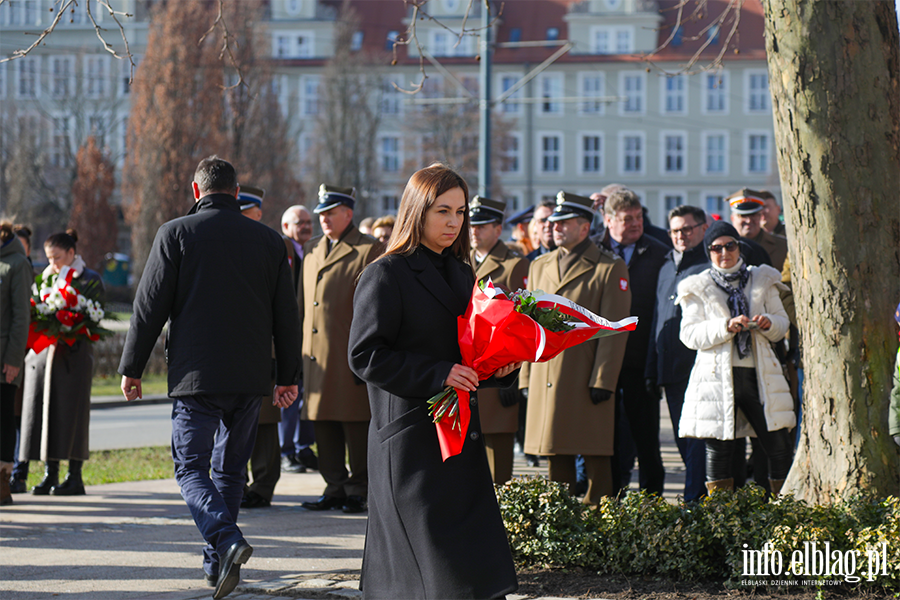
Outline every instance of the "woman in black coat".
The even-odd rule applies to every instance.
[[[92,343],[86,340],[78,340],[71,346],[65,343],[58,343],[53,355],[50,390],[44,391],[45,375],[48,365],[49,347],[38,354],[29,350],[25,360],[20,451],[20,460],[44,460],[46,464],[45,479],[31,490],[34,495],[85,495],[85,490],[82,478],[82,464],[89,456],[90,396],[94,364]],[[45,241],[44,248],[50,265],[44,271],[45,278],[67,266],[75,271],[73,281],[90,300],[99,300],[104,292],[100,274],[87,268],[83,259],[76,252],[77,233],[71,229],[66,232],[52,235]],[[63,483],[59,482],[60,460],[68,460],[68,473]]]
[[[515,570],[499,510],[481,436],[476,394],[471,394],[472,417],[461,454],[442,460],[435,427],[428,414],[427,400],[448,385],[474,392],[479,383],[475,371],[461,364],[456,319],[465,312],[474,286],[474,274],[469,262],[468,189],[461,177],[445,166],[436,164],[415,173],[408,183],[400,205],[398,219],[386,253],[364,270],[355,294],[349,353],[350,368],[367,383],[372,416],[369,432],[369,516],[361,585],[366,598],[498,598],[517,589]],[[517,378],[518,364],[501,368],[487,383],[508,386]]]

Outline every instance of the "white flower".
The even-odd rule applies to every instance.
[[[51,307],[56,310],[63,309],[66,305],[65,300],[59,290],[54,290],[48,297],[45,302]]]
[[[53,308],[49,306],[45,303],[40,303],[36,305],[36,310],[42,315],[47,315],[51,314],[55,312]]]
[[[86,308],[90,306],[91,301],[81,294],[77,294],[77,301],[74,310],[78,311],[82,311]]]

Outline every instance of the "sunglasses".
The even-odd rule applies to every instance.
[[[708,246],[710,253],[719,253],[723,251],[730,252],[734,251],[738,247],[738,243],[734,240],[723,245],[715,244]]]

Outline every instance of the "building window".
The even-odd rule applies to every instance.
[[[396,42],[398,38],[398,31],[392,30],[388,32],[385,42],[385,51],[393,51]]]
[[[521,146],[519,136],[514,134],[505,135],[502,142],[501,164],[500,168],[502,172],[509,173],[517,173],[520,171],[521,157]]]
[[[664,153],[664,158],[663,171],[668,174],[684,174],[686,171],[685,161],[686,143],[686,135],[683,133],[663,133],[662,138]]]
[[[399,208],[399,200],[398,196],[394,195],[383,195],[381,198],[381,206],[382,212],[387,213],[391,213],[396,214]]]
[[[676,75],[665,78],[663,112],[671,114],[684,114],[686,111],[686,80],[684,75]]]
[[[51,138],[50,161],[51,165],[58,167],[64,167],[68,166],[71,153],[69,117],[56,117],[52,119],[52,133]]]
[[[106,126],[102,117],[98,116],[89,116],[89,135],[93,136],[97,147],[103,150],[106,146]]]
[[[703,149],[704,153],[704,168],[706,174],[714,174],[723,175],[727,173],[727,148],[728,144],[726,134],[722,133],[709,133],[704,135]]]
[[[725,215],[725,196],[721,194],[705,194],[704,199],[704,208],[708,214],[712,214]]]
[[[294,16],[298,15],[300,13],[302,1],[300,0],[287,0],[286,5],[286,9],[288,14]]]
[[[301,96],[302,94],[301,105],[303,114],[311,116],[319,114],[319,91],[320,77],[316,75],[310,75],[301,77]]]
[[[620,54],[631,53],[633,50],[632,31],[629,29],[618,29],[616,32],[616,52]]]
[[[547,173],[558,173],[561,169],[561,150],[562,144],[560,135],[552,134],[554,135],[542,135],[540,138],[541,142],[540,146],[541,150],[541,171]]]
[[[596,26],[591,28],[590,39],[592,54],[626,54],[634,52],[634,28],[627,26]]]
[[[610,44],[611,33],[609,29],[605,28],[603,29],[596,29],[593,31],[592,42],[592,50],[594,54],[611,54],[611,42]]]
[[[62,23],[76,25],[89,24],[90,20],[87,15],[87,1],[72,4],[69,9],[69,13],[66,18],[62,19]],[[92,8],[91,14],[96,20],[98,17],[98,11]]]
[[[400,141],[399,137],[391,136],[386,136],[381,139],[381,166],[383,172],[392,173],[400,171]]]
[[[543,101],[540,106],[542,114],[559,114],[563,113],[562,104],[559,100],[562,96],[563,88],[563,74],[558,73],[556,74],[545,74],[541,79],[541,97]]]
[[[39,97],[40,56],[26,56],[16,60],[13,64],[16,71],[16,97],[22,99]]]
[[[582,173],[600,174],[603,170],[603,139],[601,135],[593,134],[582,135],[581,152],[582,152],[581,163]]]
[[[283,31],[281,32],[273,32],[273,56],[276,58],[309,58],[313,56],[313,46],[314,38],[312,31]]]
[[[351,45],[350,47],[351,51],[357,51],[361,50],[364,38],[364,32],[360,30],[353,33],[351,40]]]
[[[753,113],[763,113],[769,111],[769,99],[770,97],[767,73],[764,71],[748,71],[746,77],[747,97],[747,111]]]
[[[38,9],[38,0],[7,0],[0,5],[0,25],[11,25],[16,26],[20,25],[28,27],[40,24],[40,13]]]
[[[49,58],[51,65],[51,75],[50,90],[52,98],[66,98],[74,95],[74,57],[70,56],[54,56]]]
[[[511,95],[500,105],[502,112],[509,114],[515,114],[520,112],[520,104],[513,100],[518,100],[521,96],[521,88]],[[518,75],[510,74],[500,76],[500,84],[501,96],[509,90],[521,79]]]
[[[720,73],[718,74],[708,74],[704,76],[705,87],[704,88],[704,112],[714,114],[724,114],[728,112],[727,92],[728,86],[728,78],[726,73]]]
[[[435,57],[473,56],[474,52],[474,37],[467,35],[463,36],[462,39],[450,32],[443,30],[431,30],[431,42],[428,47],[428,51]]]
[[[598,98],[598,100],[592,101],[587,100],[580,105],[581,112],[584,114],[601,115],[604,113],[604,104],[599,99],[604,95],[605,83],[604,73],[589,72],[578,74],[581,80],[580,91],[583,98]]]
[[[625,174],[642,174],[644,171],[644,163],[645,141],[643,133],[634,133],[622,132],[620,136],[621,160],[621,172]]]
[[[666,212],[668,212],[675,208],[686,204],[685,194],[680,192],[667,192],[663,194],[663,198]]]
[[[645,73],[632,73],[624,72],[620,74],[620,95],[625,97],[624,103],[620,104],[622,114],[643,114],[645,109]]]
[[[84,93],[87,98],[100,98],[106,95],[106,84],[108,77],[108,56],[98,55],[100,56],[85,56],[85,66]]]
[[[559,29],[556,27],[549,27],[546,31],[546,39],[549,41],[554,41],[559,39]]]
[[[130,62],[126,60],[127,61],[119,61],[120,65],[120,79],[119,94],[122,96],[128,96],[131,92],[131,85],[132,67]],[[134,71],[136,72],[140,63],[141,57],[136,55],[132,56],[134,63]]]
[[[385,115],[399,115],[401,111],[402,101],[402,94],[397,86],[401,86],[403,82],[399,77],[396,81],[393,79],[386,79],[383,83],[383,87],[381,103],[381,113]]]
[[[770,146],[768,134],[762,133],[758,134],[749,134],[747,138],[747,172],[757,174],[766,174],[769,170],[769,160]]]

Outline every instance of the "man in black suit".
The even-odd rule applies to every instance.
[[[215,586],[214,599],[226,597],[240,582],[240,565],[246,563],[253,551],[236,524],[246,475],[246,468],[254,443],[261,398],[271,392],[271,350],[274,339],[277,367],[277,381],[272,402],[283,409],[296,400],[301,367],[300,324],[285,244],[275,231],[242,215],[236,198],[239,190],[233,165],[213,155],[199,163],[192,185],[196,202],[187,215],[164,224],[158,230],[137,291],[132,317],[118,371],[123,375],[122,389],[127,401],[141,397],[141,375],[157,339],[167,321],[168,384],[173,404],[172,449],[176,479],[197,526],[206,541],[203,563],[208,585]]]
[[[640,467],[640,487],[648,492],[662,494],[665,474],[661,458],[659,435],[659,398],[651,395],[646,389],[644,373],[650,337],[657,279],[668,249],[655,239],[644,233],[643,209],[636,194],[626,187],[610,193],[604,204],[604,217],[607,233],[602,244],[621,257],[627,263],[632,291],[631,315],[639,318],[637,329],[629,334],[622,368],[618,378],[616,432],[616,455],[613,460],[614,487],[616,491],[628,486],[633,459],[628,450],[628,433],[632,439]],[[627,427],[620,415],[623,411],[627,421]]]
[[[678,435],[681,411],[689,378],[697,352],[686,347],[680,340],[681,306],[675,304],[678,284],[687,277],[709,268],[709,260],[702,244],[707,225],[705,212],[698,207],[683,205],[673,209],[668,215],[670,234],[675,247],[666,256],[659,273],[645,376],[648,390],[656,399],[661,396],[660,387],[664,387],[676,443],[685,467],[685,485],[683,495],[684,501],[694,501],[705,495],[705,443],[702,439],[682,438]]]

